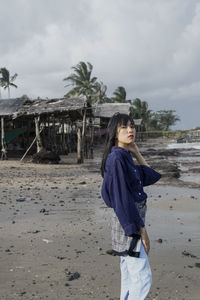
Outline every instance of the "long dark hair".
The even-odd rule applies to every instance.
[[[110,118],[107,128],[106,138],[105,143],[105,147],[102,160],[101,167],[101,173],[102,177],[104,177],[105,167],[107,157],[111,151],[111,148],[116,145],[115,144],[116,135],[118,124],[119,126],[123,125],[126,126],[129,120],[133,125],[134,123],[134,122],[129,115],[126,114],[116,113]]]

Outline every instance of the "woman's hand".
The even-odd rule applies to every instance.
[[[150,241],[145,227],[141,227],[140,229],[141,235],[141,239],[145,249],[146,253],[148,254],[150,250]]]
[[[127,150],[131,152],[134,157],[134,159],[135,157],[139,165],[144,165],[150,167],[149,165],[141,154],[138,147],[135,142],[133,142],[129,144]]]

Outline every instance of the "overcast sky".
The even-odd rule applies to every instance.
[[[55,0],[0,0],[0,67],[6,67],[12,75],[18,73],[16,81],[18,88],[12,88],[10,97],[17,97],[27,94],[30,98],[43,97],[62,97],[67,91],[63,78],[67,76],[72,72],[71,67],[81,61],[91,62],[94,68],[93,75],[108,86],[108,95],[109,97],[118,86],[124,86],[127,92],[127,99],[133,99],[137,97],[148,102],[149,108],[154,111],[164,109],[175,109],[181,120],[174,128],[186,129],[200,126],[200,0],[194,0]],[[2,98],[7,97],[7,92],[1,90]]]

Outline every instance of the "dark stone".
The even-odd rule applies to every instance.
[[[80,273],[76,272],[74,273],[69,275],[68,280],[69,281],[71,281],[79,278],[80,277]],[[70,273],[70,272],[69,271],[69,273]]]
[[[60,160],[60,159],[59,155],[54,152],[50,151],[45,151],[47,150],[43,149],[41,151],[33,155],[32,160],[33,163],[37,163],[52,164],[58,164]]]
[[[160,238],[156,240],[158,243],[162,243],[163,242],[162,238]]]
[[[195,263],[195,266],[199,268],[200,268],[200,263]]]
[[[197,256],[192,254],[192,253],[189,252],[185,250],[181,253],[185,256],[188,256],[193,258],[197,258]]]

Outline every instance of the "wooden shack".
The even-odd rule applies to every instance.
[[[19,99],[0,100],[1,131],[2,151],[2,159],[6,158],[7,148],[5,144],[9,142],[7,139],[8,133],[18,129],[19,136],[23,130],[23,144],[24,148],[29,149],[30,145],[36,141],[37,149],[37,153],[43,148],[49,151],[53,151],[62,154],[67,154],[76,151],[77,147],[77,133],[82,125],[82,121],[86,105],[86,102],[84,98],[73,97],[73,98],[42,99],[29,100]]]
[[[129,114],[130,112],[130,103],[104,103],[102,104],[98,104],[93,106],[92,108],[94,117],[100,119],[99,125],[101,129],[102,133],[104,133],[109,121],[109,120],[113,115],[113,114],[118,112],[120,113]],[[97,124],[97,121],[96,122]]]

